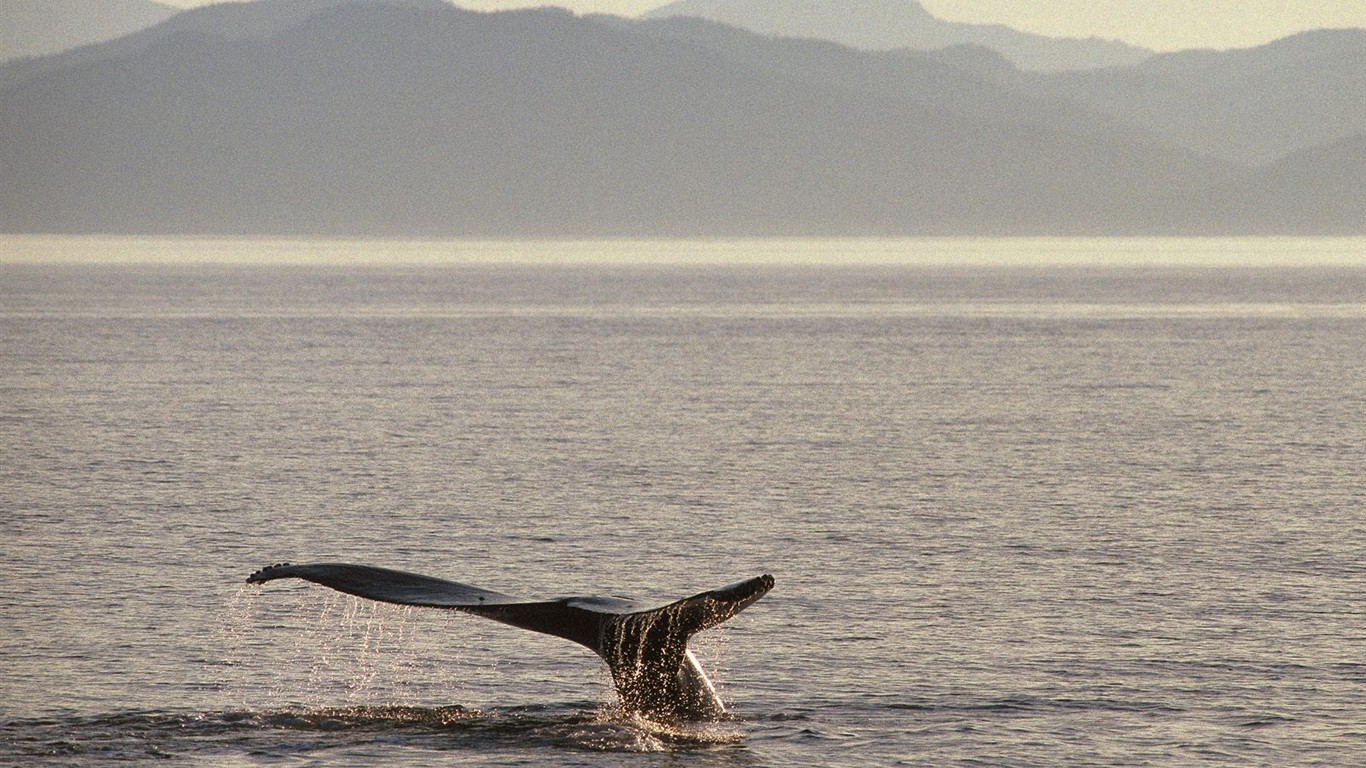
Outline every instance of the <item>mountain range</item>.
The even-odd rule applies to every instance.
[[[149,27],[173,16],[178,9],[150,0],[5,0],[0,5],[0,61],[51,54],[80,46],[114,39]]]
[[[898,49],[935,50],[960,45],[979,45],[996,51],[1014,64],[1025,70],[1056,71],[1131,65],[1146,59],[1153,52],[1115,40],[1054,38],[1026,33],[1003,25],[958,23],[937,19],[915,0],[690,0],[678,0],[643,14],[644,19],[696,17],[746,29],[763,35],[828,40],[864,50],[891,50]]]
[[[828,41],[772,38],[697,18],[626,19],[546,9],[477,14],[434,0],[261,0],[191,10],[121,39],[0,68],[0,231],[399,236],[640,236],[1011,234],[1366,234],[1366,30],[1311,33],[1248,51],[1156,55],[1134,65],[1087,72],[1025,72],[985,47],[961,46],[939,51],[860,51]]]

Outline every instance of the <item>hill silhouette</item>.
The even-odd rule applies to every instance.
[[[1183,230],[1219,234],[1300,235],[1358,235],[1366,233],[1366,144],[1366,133],[1324,146],[1298,151],[1270,165],[1258,168],[1231,181],[1216,186],[1196,205],[1187,208],[1184,217],[1178,219]]]
[[[156,23],[134,28],[118,37],[111,35],[104,44],[84,46],[37,58],[12,62],[0,68],[0,89],[47,72],[58,71],[141,54],[153,46],[175,36],[198,33],[229,40],[265,38],[306,22],[318,14],[335,8],[359,4],[436,8],[448,7],[446,0],[251,0],[247,2],[225,2],[197,7],[177,13],[168,7],[162,6],[167,12]],[[101,0],[57,0],[74,4],[73,8]],[[18,0],[24,3],[45,3],[49,0]],[[85,11],[92,18],[107,11]],[[114,0],[115,3],[128,2],[138,3],[144,0]]]
[[[1025,74],[978,48],[936,53],[862,52],[819,41],[771,40],[724,26],[682,19],[640,22],[547,9],[481,14],[434,2],[344,2],[340,0],[264,0],[183,15],[121,41],[0,70],[0,169],[9,183],[0,188],[0,229],[11,232],[54,232],[436,236],[1075,234],[1340,228],[1337,219],[1284,218],[1268,193],[1243,205],[1258,179],[1289,201],[1339,193],[1348,212],[1363,192],[1306,171],[1326,163],[1349,174],[1360,143],[1340,139],[1325,159],[1305,145],[1266,169],[1207,157],[1066,94],[1072,84]]]
[[[5,0],[0,6],[0,60],[48,55],[80,46],[111,40],[154,25],[174,15],[177,9],[151,0]]]
[[[899,49],[934,50],[961,45],[976,45],[995,50],[1020,68],[1043,71],[1075,70],[1135,64],[1147,58],[1153,52],[1113,40],[1053,38],[1022,32],[1003,25],[958,23],[937,19],[915,0],[677,0],[643,14],[641,18],[699,17],[767,35],[828,40],[864,50],[888,50]]]
[[[1134,67],[1059,74],[1048,78],[1033,77],[1029,87],[1078,102],[1201,153],[1249,164],[1265,164],[1293,152],[1366,132],[1366,29],[1311,31],[1250,49],[1229,51],[1192,51],[1158,55]]]

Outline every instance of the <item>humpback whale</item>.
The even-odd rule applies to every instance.
[[[282,578],[299,578],[356,596],[394,604],[456,610],[481,616],[498,622],[567,639],[591,649],[606,662],[624,709],[657,721],[714,721],[725,715],[725,708],[710,680],[687,644],[693,634],[720,624],[765,595],[774,585],[774,578],[767,574],[660,606],[643,605],[623,598],[590,596],[527,601],[501,593],[433,577],[363,565],[332,563],[293,565],[285,563],[266,567],[248,576],[247,583],[258,584]]]

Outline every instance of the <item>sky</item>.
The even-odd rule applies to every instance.
[[[1034,33],[1053,36],[1113,38],[1161,51],[1195,48],[1234,48],[1254,46],[1307,29],[1331,27],[1366,27],[1366,0],[921,0],[924,7],[940,19],[978,23],[1000,23]],[[668,0],[456,0],[456,5],[477,10],[492,10],[556,4],[579,12],[605,12],[631,17],[664,4]],[[214,0],[159,0],[165,4],[184,7],[208,4]]]

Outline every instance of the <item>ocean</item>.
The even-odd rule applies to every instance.
[[[981,240],[440,243],[4,237],[0,252],[0,765],[81,767],[144,763],[168,766],[1351,766],[1366,758],[1366,240]],[[279,561],[362,563],[424,573],[528,598],[613,594],[662,603],[768,572],[773,592],[694,644],[732,713],[723,723],[681,728],[646,723],[618,711],[606,668],[585,648],[458,613],[376,604],[296,581],[247,586],[250,572]]]

